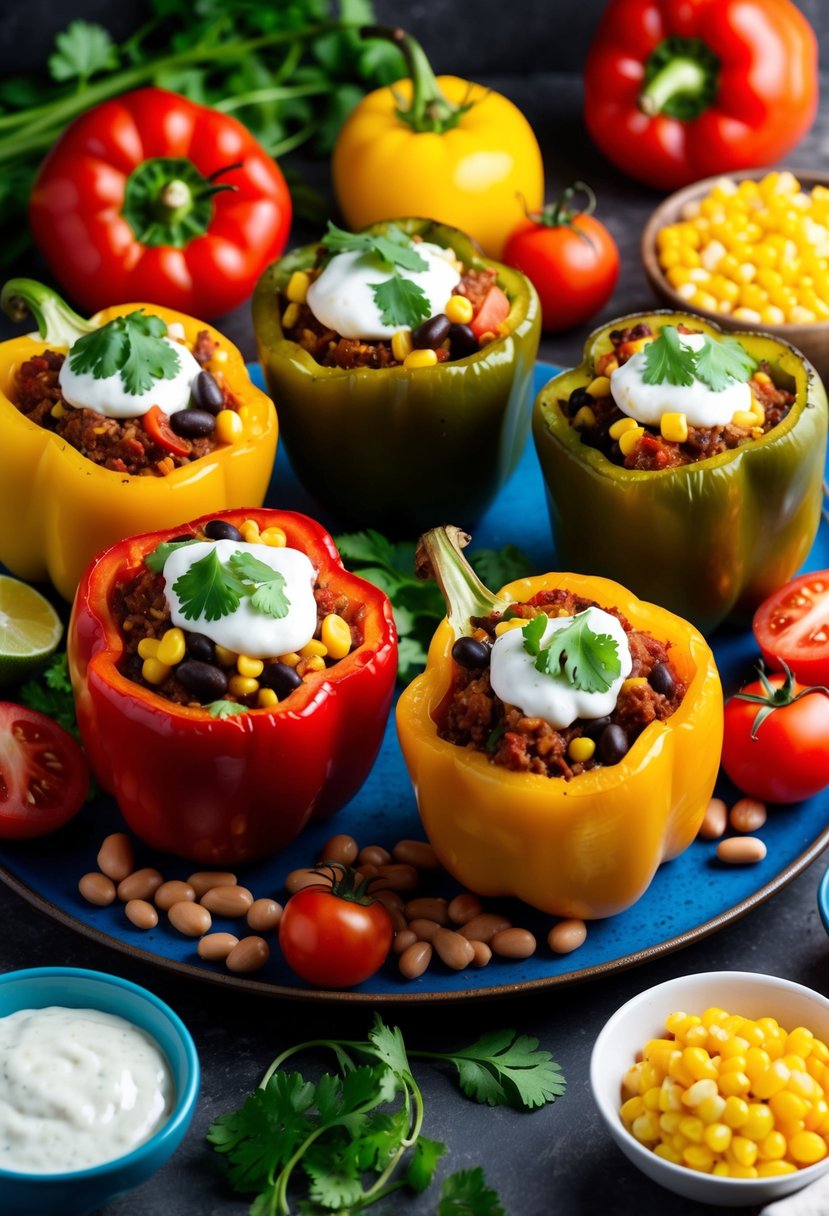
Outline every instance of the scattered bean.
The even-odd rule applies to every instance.
[[[404,910],[406,917],[410,920],[424,918],[432,920],[443,926],[447,925],[449,921],[447,900],[441,898],[419,897],[408,901],[405,905]]]
[[[232,886],[236,884],[237,878],[235,874],[230,872],[210,871],[200,871],[192,873],[186,881],[194,890],[196,899],[200,899],[210,889],[220,886]]]
[[[404,901],[400,893],[390,890],[380,890],[372,893],[377,900],[385,905],[390,911],[396,910],[402,913],[404,906]]]
[[[352,836],[344,834],[338,834],[329,839],[325,844],[321,852],[321,860],[336,862],[348,866],[354,865],[359,850],[357,842]]]
[[[243,973],[255,971],[264,966],[268,960],[271,951],[267,943],[261,936],[247,936],[239,941],[231,950],[225,960],[227,968],[234,973]]]
[[[195,379],[192,388],[192,395],[199,408],[207,410],[214,414],[224,408],[224,395],[220,386],[210,371],[202,370]]]
[[[707,840],[719,839],[725,833],[728,817],[728,812],[725,802],[718,798],[712,798],[707,807],[698,832],[699,836]]]
[[[170,880],[161,884],[155,892],[154,901],[157,908],[167,911],[175,903],[183,901],[196,901],[196,892],[191,884],[177,880]]]
[[[431,940],[431,944],[443,962],[453,970],[461,970],[470,964],[475,956],[475,951],[471,942],[456,931],[438,926]]]
[[[767,819],[767,811],[764,803],[756,799],[746,797],[737,801],[732,808],[729,816],[731,827],[736,831],[743,833],[751,833],[760,829],[765,823]]]
[[[209,910],[199,904],[189,901],[182,901],[172,905],[168,910],[168,918],[171,925],[185,936],[199,937],[208,932],[212,925],[212,920]]]
[[[200,901],[201,905],[215,915],[232,918],[245,916],[254,901],[252,893],[245,887],[238,885],[213,887],[204,894]]]
[[[479,968],[487,965],[490,961],[492,957],[492,951],[489,945],[481,941],[473,941],[471,944],[473,948],[473,954],[472,965]]]
[[[553,952],[560,954],[570,953],[580,947],[585,942],[587,935],[587,928],[584,922],[577,918],[561,920],[550,929],[547,939],[548,945]]]
[[[482,912],[469,920],[459,929],[460,933],[471,941],[480,940],[489,944],[494,934],[511,927],[511,921],[498,914]]]
[[[582,730],[584,735],[595,740],[597,740],[611,721],[609,715],[595,719],[587,720],[583,725]]]
[[[489,666],[491,658],[491,646],[477,639],[467,636],[461,636],[454,644],[452,650],[452,658],[461,667],[471,670],[481,670]]]
[[[310,868],[306,867],[296,869],[290,872],[286,878],[284,885],[289,894],[294,894],[308,886],[317,885],[329,886],[324,875]]]
[[[441,345],[449,335],[453,324],[444,313],[438,313],[424,321],[412,331],[412,343],[415,348],[420,349],[426,348],[435,349]]]
[[[440,868],[440,864],[432,846],[426,842],[414,840],[401,840],[392,848],[392,856],[396,862],[410,865],[420,870],[436,870]]]
[[[530,957],[535,952],[537,943],[533,934],[527,930],[515,927],[501,930],[494,934],[488,943],[494,953],[506,958],[521,959]]]
[[[111,879],[103,873],[91,872],[82,876],[78,884],[78,889],[83,898],[88,902],[97,906],[105,907],[113,903],[116,896],[116,890],[115,885]]]
[[[419,885],[419,876],[417,871],[413,866],[405,864],[390,864],[378,867],[379,875],[382,880],[382,885],[396,891],[415,891]],[[376,886],[382,886],[379,881]]]
[[[363,847],[359,852],[357,860],[359,865],[369,865],[377,867],[384,865],[388,865],[391,861],[391,855],[387,849],[377,845],[371,845]]]
[[[618,724],[612,723],[605,727],[599,738],[598,749],[602,759],[608,765],[617,763],[627,754],[630,745],[625,731]]]
[[[388,907],[387,911],[392,923],[394,929],[396,933],[402,932],[408,928],[408,923],[403,912],[396,908]]]
[[[736,865],[757,863],[765,858],[767,851],[766,846],[761,839],[751,836],[741,836],[739,837],[731,837],[721,841],[716,850],[718,859],[726,863]]]
[[[408,928],[414,932],[419,940],[431,941],[437,930],[441,927],[438,922],[425,918],[417,918],[408,922]]]
[[[155,927],[158,923],[158,914],[154,906],[146,900],[134,899],[127,902],[124,910],[127,918],[137,929],[148,930]]]
[[[376,878],[380,875],[380,870],[378,866],[372,864],[364,863],[356,867],[356,873],[365,879]]]
[[[666,697],[670,697],[674,690],[674,680],[669,668],[664,662],[658,662],[652,669],[648,677],[648,681],[652,689],[656,692]]]
[[[209,539],[216,540],[220,540],[225,539],[235,541],[242,541],[242,537],[241,533],[234,525],[227,521],[217,518],[209,521],[204,527],[204,533]]]
[[[403,953],[412,945],[419,940],[415,932],[409,928],[405,928],[398,932],[394,938],[393,947],[394,952],[399,955]]]
[[[199,957],[207,961],[224,961],[235,946],[239,944],[239,939],[233,934],[225,932],[214,932],[201,937],[198,943],[197,950]]]
[[[215,660],[215,643],[205,635],[193,632],[185,635],[185,647],[188,656],[192,659],[212,664]]]
[[[157,869],[146,867],[133,872],[125,878],[118,884],[117,891],[118,898],[124,902],[134,899],[150,900],[156,891],[163,883],[163,877]]]
[[[479,349],[479,342],[470,326],[462,323],[453,323],[450,328],[449,335],[453,358],[464,357],[475,352]]]
[[[216,419],[213,413],[207,410],[193,408],[176,411],[170,416],[170,427],[177,435],[188,438],[197,438],[207,436],[215,430]]]
[[[426,941],[418,941],[408,947],[400,957],[398,966],[401,973],[406,979],[415,979],[422,975],[428,967],[432,957],[433,951],[432,945]]]
[[[284,663],[275,662],[267,664],[259,677],[260,687],[269,688],[276,694],[278,700],[282,700],[302,684],[302,678],[294,668]]]
[[[267,898],[260,898],[253,901],[247,912],[246,919],[249,927],[258,933],[271,931],[277,928],[281,920],[283,909],[281,904],[274,900]]]
[[[176,677],[186,690],[203,704],[223,697],[227,691],[228,678],[222,669],[214,665],[194,659],[186,659],[176,667]]]
[[[117,883],[121,881],[134,871],[134,857],[132,841],[125,833],[114,833],[107,836],[102,843],[97,855],[97,863],[101,872],[112,880]]]
[[[448,906],[448,913],[451,921],[459,925],[464,925],[482,913],[482,905],[480,899],[474,894],[470,892],[463,892],[452,899]]]

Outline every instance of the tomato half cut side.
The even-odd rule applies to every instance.
[[[179,436],[173,431],[168,415],[161,410],[157,405],[153,405],[144,416],[143,423],[146,432],[156,445],[174,455],[184,456],[190,454],[191,446],[187,439]]]
[[[89,771],[84,753],[69,733],[43,714],[9,702],[0,702],[0,839],[25,839],[46,835],[67,823],[82,807],[88,789]]]
[[[752,628],[765,663],[770,670],[781,670],[782,663],[787,664],[799,682],[806,685],[829,685],[829,569],[803,574],[767,598],[754,615]]]

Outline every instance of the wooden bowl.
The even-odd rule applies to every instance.
[[[681,219],[681,211],[687,202],[703,199],[724,176],[736,181],[747,179],[760,180],[774,170],[768,168],[747,170],[701,180],[671,194],[652,213],[643,231],[641,243],[641,256],[646,276],[656,296],[672,309],[694,313],[718,325],[725,330],[737,331],[756,330],[784,339],[797,348],[814,366],[820,375],[829,382],[829,321],[800,324],[755,325],[744,320],[736,320],[727,313],[696,308],[681,297],[666,279],[658,261],[656,239],[659,230]],[[829,174],[792,170],[804,190],[809,191],[816,185],[829,186]]]

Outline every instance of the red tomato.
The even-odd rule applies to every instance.
[[[781,673],[764,677],[780,704],[755,728],[756,715],[764,709],[760,703],[733,697],[725,705],[725,726],[722,765],[729,778],[746,794],[764,801],[790,803],[811,797],[829,784],[829,694],[819,689],[808,691],[794,701],[805,688]],[[740,693],[768,698],[767,690],[762,679],[747,685]]]
[[[772,670],[778,670],[784,662],[803,684],[829,684],[829,569],[802,575],[771,595],[756,611],[752,627],[765,664]]]
[[[91,311],[116,303],[152,302],[207,319],[228,312],[246,300],[262,270],[283,251],[291,220],[291,198],[281,170],[238,120],[159,88],[143,88],[91,107],[66,129],[42,164],[33,187],[29,209],[30,228],[56,279],[79,304]]]
[[[10,702],[0,702],[0,839],[21,839],[42,836],[62,826],[76,814],[86,798],[89,775],[85,756],[70,734],[43,714]]]
[[[486,294],[480,307],[468,325],[479,340],[485,334],[489,333],[496,334],[499,326],[509,314],[510,306],[508,298],[500,287],[493,285]]]
[[[515,229],[506,242],[503,254],[504,262],[522,271],[534,284],[541,302],[544,330],[555,331],[577,327],[593,317],[607,302],[612,294],[619,274],[620,262],[617,246],[605,226],[591,214],[596,200],[589,188],[587,208],[581,212],[566,206],[581,183],[564,191],[558,203],[530,216]]]
[[[184,439],[178,436],[172,429],[168,415],[157,406],[153,405],[146,413],[143,418],[144,429],[156,445],[175,455],[187,455],[191,450],[190,444]]]
[[[360,983],[375,973],[386,959],[393,940],[393,925],[386,907],[379,901],[361,902],[355,898],[338,895],[336,879],[333,886],[325,883],[304,888],[291,897],[285,906],[279,928],[279,942],[286,961],[297,974],[310,983],[323,988],[348,988]]]

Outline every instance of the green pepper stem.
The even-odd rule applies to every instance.
[[[638,99],[639,108],[648,116],[663,114],[682,120],[691,120],[703,113],[713,102],[718,85],[719,59],[704,42],[698,39],[676,37],[667,39],[658,45],[650,55],[646,64],[645,83]]]
[[[402,29],[383,26],[365,26],[360,29],[360,37],[387,39],[394,43],[404,55],[412,85],[412,99],[408,108],[399,103],[396,113],[398,117],[415,131],[441,134],[456,127],[464,115],[472,106],[472,102],[456,105],[447,99],[439,85],[427,56],[420,45],[412,36]]]
[[[469,536],[457,527],[449,525],[428,531],[419,539],[416,557],[418,577],[434,577],[446,602],[448,620],[457,636],[470,634],[470,617],[488,615],[494,611],[503,611],[508,605],[508,601],[497,598],[480,580],[463,555],[462,550],[469,542]]]
[[[14,278],[6,282],[0,294],[0,307],[13,321],[22,321],[30,312],[36,321],[41,338],[48,343],[68,347],[84,335],[93,332],[97,327],[73,311],[68,305],[54,290],[35,280],[24,278]]]

